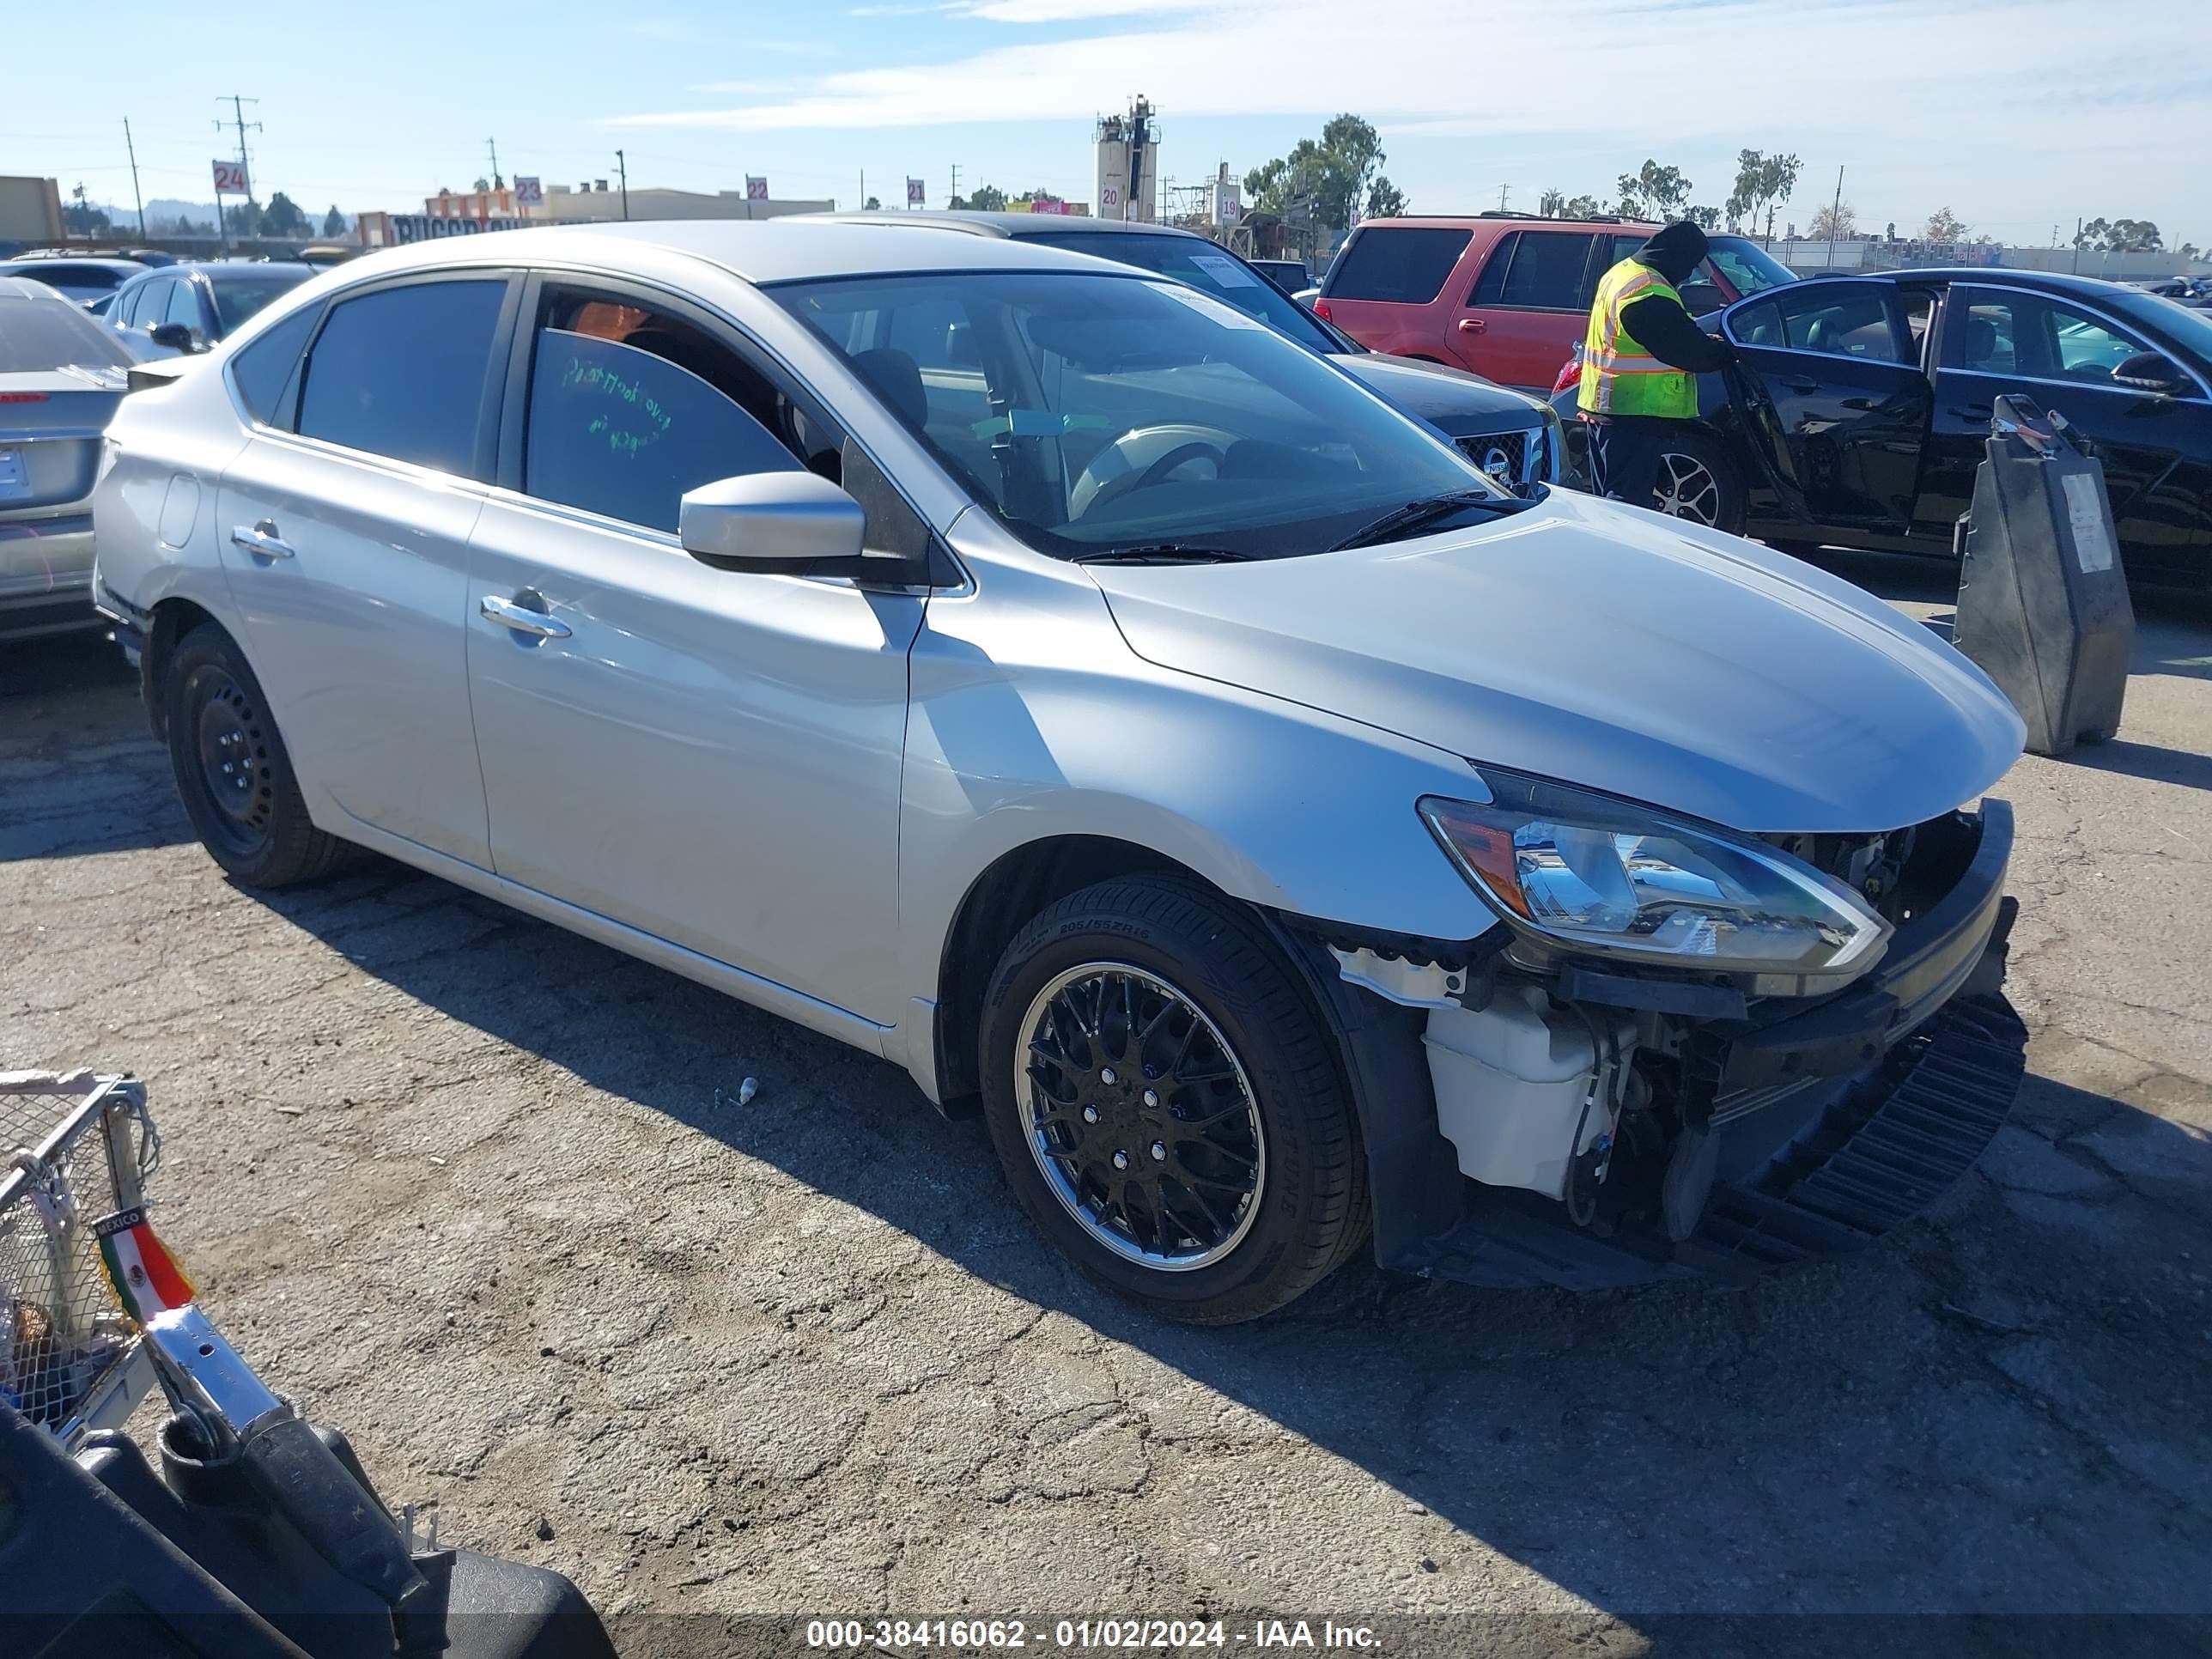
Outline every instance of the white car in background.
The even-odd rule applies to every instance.
[[[1223,1322],[1279,1309],[1370,1243],[1383,1266],[1510,1285],[1735,1274],[1863,1243],[1923,1206],[1970,1165],[2004,1119],[2025,1039],[2001,995],[2010,814],[1978,799],[2020,752],[2019,718],[1966,659],[1858,589],[1751,543],[1543,487],[1516,497],[1328,360],[1188,284],[1016,240],[790,221],[529,229],[379,253],[308,282],[120,412],[98,502],[100,597],[134,653],[188,814],[212,856],[240,883],[270,889],[319,877],[358,843],[678,971],[901,1065],[948,1111],[980,1104],[1008,1183],[1043,1236],[1097,1279],[1170,1316]]]

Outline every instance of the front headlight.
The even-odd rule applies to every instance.
[[[1698,972],[1797,974],[1838,978],[1856,975],[1879,958],[1892,929],[1849,888],[1776,848],[1624,802],[1518,775],[1486,770],[1482,776],[1494,796],[1488,804],[1426,796],[1418,805],[1422,816],[1459,868],[1511,926],[1556,945]]]

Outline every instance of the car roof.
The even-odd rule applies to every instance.
[[[1362,220],[1358,230],[1402,228],[1468,229],[1492,227],[1507,229],[1532,228],[1543,230],[1601,230],[1620,233],[1655,232],[1662,227],[1656,222],[1609,218],[1569,220],[1493,210],[1469,215],[1427,215]]]
[[[384,251],[319,274],[343,274],[346,286],[380,272],[463,262],[479,264],[509,258],[530,266],[570,258],[604,262],[627,244],[648,246],[708,262],[755,284],[861,276],[990,270],[1060,270],[1132,275],[1130,267],[1039,245],[1040,239],[1015,240],[949,228],[921,228],[894,232],[840,222],[827,216],[791,216],[769,221],[659,221],[527,228],[439,239]]]
[[[1087,216],[1008,211],[955,210],[904,212],[894,210],[875,210],[807,216],[831,220],[848,224],[878,224],[912,228],[926,227],[1007,239],[1048,240],[1054,236],[1102,232],[1109,234],[1144,234],[1210,240],[1180,227],[1139,222],[1093,218]]]
[[[5,265],[0,263],[0,299],[29,300],[35,299],[52,301],[73,307],[75,303],[50,284],[33,278],[13,276],[7,274]]]
[[[2054,293],[2068,293],[2091,299],[2109,295],[2114,289],[2126,289],[2127,284],[2092,276],[1998,266],[1953,266],[1861,271],[1818,271],[1802,280],[1808,283],[1856,278],[1897,283],[1974,283],[2043,289]]]
[[[149,268],[136,260],[92,255],[70,255],[41,252],[0,260],[0,267],[44,268],[57,264],[70,264],[94,267],[135,274]]]

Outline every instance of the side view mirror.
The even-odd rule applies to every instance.
[[[2142,352],[2130,356],[2115,366],[2111,372],[2114,382],[2152,392],[2171,392],[2182,386],[2184,378],[2177,365],[2161,353]]]
[[[844,489],[811,472],[790,470],[727,477],[685,492],[680,501],[678,534],[683,549],[702,562],[721,568],[863,556],[866,512]]]
[[[198,349],[198,343],[191,329],[185,324],[171,321],[155,324],[149,331],[149,337],[154,343],[173,349],[187,352]]]

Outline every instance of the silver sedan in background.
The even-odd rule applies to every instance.
[[[125,392],[126,369],[135,357],[128,345],[54,288],[24,279],[0,276],[0,639],[100,625],[89,600],[94,555],[91,496],[101,452],[101,434]]]
[[[947,1111],[981,1108],[1008,1185],[1042,1235],[1101,1281],[1171,1317],[1224,1322],[1279,1309],[1369,1244],[1384,1267],[1507,1284],[1605,1285],[1755,1267],[1862,1243],[1933,1200],[1996,1134],[2019,1079],[2025,1033],[2001,997],[2009,815],[1978,798],[2020,752],[2021,721],[1971,662],[1860,590],[1756,544],[1543,486],[1516,497],[1328,360],[1188,283],[1053,248],[945,232],[786,222],[527,229],[391,251],[313,278],[121,410],[98,502],[100,598],[135,656],[191,822],[225,871],[261,889],[315,879],[362,845],[690,976],[902,1066]]]

